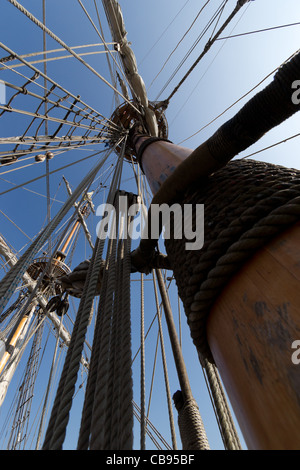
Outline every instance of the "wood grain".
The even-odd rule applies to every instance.
[[[260,251],[234,276],[216,301],[208,319],[207,328],[208,341],[215,361],[249,449],[300,449],[300,364],[292,363],[292,342],[300,339],[300,222],[272,241]]]

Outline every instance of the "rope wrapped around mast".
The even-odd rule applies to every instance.
[[[196,402],[192,397],[187,400],[183,400],[182,392],[178,390],[174,395],[173,398],[178,414],[178,422],[182,444],[182,450],[210,450],[203,423],[200,415],[198,406]]]
[[[293,100],[293,91],[292,84],[297,81],[300,75],[300,51],[287,62],[279,68],[272,82],[247,102],[235,116],[224,124],[208,139],[193,151],[174,171],[167,179],[153,197],[148,213],[148,224],[147,228],[149,235],[151,231],[151,206],[164,203],[171,204],[182,199],[192,186],[201,188],[206,184],[208,177],[223,168],[231,160],[241,152],[256,142],[266,133],[286,120],[300,110],[300,100]],[[143,238],[139,246],[132,254],[132,262],[136,269],[146,272],[149,261],[153,255],[157,240],[149,236]]]

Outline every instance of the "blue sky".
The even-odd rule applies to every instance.
[[[234,115],[247,100],[271,81],[272,75],[251,93],[210,125],[205,126],[228,107],[255,86],[298,49],[300,25],[218,41],[172,98],[166,112],[169,128],[169,139],[175,143],[194,149],[212,135],[220,126]],[[139,72],[144,80],[150,100],[154,100],[221,1],[212,0],[184,40],[176,49],[160,74],[159,73],[167,58],[190,26],[204,2],[193,0],[154,0],[150,2],[138,0],[120,0],[129,41],[136,56]],[[46,187],[45,178],[10,192],[1,196],[0,207],[28,236],[24,235],[0,213],[0,231],[18,252],[39,231],[46,218]],[[112,90],[73,58],[47,63],[47,72],[50,77],[108,118],[114,110]],[[263,1],[255,0],[246,5],[223,33],[221,37],[293,23],[300,21],[299,0],[267,0]],[[47,26],[70,46],[102,42],[75,0],[46,0]],[[1,6],[1,41],[20,55],[43,50],[42,31],[4,0]],[[183,349],[194,394],[200,409],[212,448],[221,450],[222,446],[195,350],[193,346],[182,314],[184,335]],[[59,209],[67,194],[62,182],[63,174],[74,189],[98,157],[93,158],[53,174],[50,178],[50,194],[53,199],[52,216]],[[298,150],[299,137],[255,155],[254,159],[300,169]],[[258,142],[238,156],[243,157],[289,137],[299,132],[299,116],[295,115],[276,129],[272,130]],[[0,168],[1,192],[45,173],[45,164],[38,164],[4,174],[4,170],[11,170],[14,166]],[[6,113],[5,120],[0,118],[0,137],[18,135],[23,132],[26,118]],[[162,417],[163,383],[157,378],[158,389],[154,398],[153,411],[150,417],[157,428],[168,434],[167,417]],[[55,156],[50,162],[51,171],[91,154],[95,149],[86,148]],[[165,99],[201,52],[205,44],[206,36],[195,49],[159,99]],[[135,287],[140,282],[132,282],[133,288],[132,304],[133,312],[133,353],[137,347],[136,339],[139,335],[139,290]],[[86,56],[87,61],[108,80],[110,79],[104,55]],[[145,293],[146,307],[146,330],[154,315],[153,294],[146,281]],[[42,1],[22,0],[21,4],[42,20]],[[147,371],[149,380],[153,360],[152,351],[156,341],[156,331],[147,341]],[[74,258],[74,266],[91,253],[82,236]],[[125,164],[123,176],[123,189],[134,189],[130,164]],[[14,78],[16,84],[24,83],[24,79],[6,71],[0,71],[0,79],[7,80]],[[26,96],[19,99],[21,109],[31,110],[36,104]],[[174,368],[170,365],[172,394],[179,388]],[[106,39],[110,40],[106,19],[99,1],[98,4]],[[236,4],[236,0],[229,0],[220,23],[228,16]],[[96,24],[96,18],[93,0],[83,2]],[[106,187],[97,194],[95,205],[102,203],[108,193]],[[177,299],[175,287],[171,286],[171,301],[177,316]],[[71,448],[76,442],[75,433],[70,432],[65,445]],[[108,185],[112,158],[105,169],[104,186]],[[92,216],[88,226],[94,238],[97,219]],[[47,38],[47,49],[60,48],[51,38]],[[75,416],[71,418],[71,423],[78,421],[78,407]],[[22,72],[31,76],[29,71],[22,67]],[[138,384],[134,390],[138,400]]]

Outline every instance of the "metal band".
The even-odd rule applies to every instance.
[[[167,142],[172,143],[171,141],[165,138],[155,137],[149,137],[147,140],[142,143],[137,153],[137,160],[142,170],[144,174],[144,172],[141,161],[142,157],[143,154],[146,148],[153,143],[159,141],[163,141]]]

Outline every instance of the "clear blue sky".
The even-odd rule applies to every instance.
[[[175,143],[194,149],[214,133],[217,128],[236,113],[247,100],[272,80],[271,76],[253,92],[201,132],[197,132],[258,83],[298,49],[300,25],[218,41],[185,82],[171,101],[166,114],[169,125],[169,138]],[[184,40],[178,47],[152,85],[153,80],[162,68],[167,58],[191,24],[204,2],[180,0],[125,1],[121,0],[120,4],[122,9],[129,41],[136,56],[139,71],[145,82],[149,99],[153,101],[191,46],[214,11],[221,4],[221,0],[212,0]],[[74,58],[47,63],[47,71],[49,76],[108,118],[114,109],[112,91]],[[300,9],[299,0],[255,0],[246,5],[223,33],[222,37],[296,22],[300,20]],[[45,221],[46,213],[46,185],[44,178],[25,187],[34,193],[21,188],[1,196],[0,208],[31,238],[38,232]],[[100,39],[85,16],[78,2],[71,0],[46,0],[47,26],[70,46],[97,43]],[[20,54],[41,51],[43,47],[42,32],[10,4],[3,0],[1,7],[1,41]],[[183,349],[194,395],[199,405],[211,447],[215,449],[223,449],[194,347],[192,343],[183,317]],[[57,192],[63,174],[74,188],[96,161],[92,159],[51,175],[50,180],[50,192],[53,199],[52,216],[59,209],[66,196],[66,190],[62,184]],[[298,153],[299,137],[290,141],[254,156],[255,159],[300,169]],[[295,115],[240,155],[242,157],[287,138],[299,132],[299,115]],[[20,184],[44,173],[46,164],[37,164],[23,169],[0,175],[1,192],[12,187],[11,183]],[[160,379],[156,379],[158,387],[153,398],[153,411],[149,418],[168,440],[167,419],[163,414],[164,385]],[[0,231],[18,252],[29,240],[0,213]],[[6,116],[0,122],[0,137],[21,135],[25,124],[24,117]],[[159,99],[165,99],[203,49],[207,36],[200,42]],[[51,171],[85,156],[95,150],[82,149],[56,156],[50,163]],[[135,286],[139,282],[133,282],[133,354],[136,350],[139,333],[139,292]],[[86,56],[87,61],[108,80],[110,79],[104,55]],[[146,283],[146,330],[154,315],[153,295]],[[42,1],[24,0],[20,3],[42,20]],[[153,359],[152,352],[156,339],[156,333],[147,340],[147,381],[151,373]],[[91,253],[87,245],[82,239],[74,259],[74,266]],[[135,190],[130,169],[128,164],[124,170],[124,188]],[[19,102],[22,109],[31,110],[37,105],[25,96]],[[174,368],[170,363],[172,394],[179,388]],[[1,71],[0,79],[8,80],[14,78],[17,84],[24,82],[23,78]],[[237,0],[229,0],[219,25],[235,7]],[[110,40],[106,19],[99,1],[98,3],[106,39]],[[83,2],[97,25],[93,0]],[[76,434],[70,431],[66,443],[66,449],[76,445]],[[94,205],[100,204],[108,192],[104,189],[99,192]],[[96,218],[92,217],[88,224],[94,238],[95,236]],[[47,49],[59,48],[56,42],[47,37]],[[171,291],[174,311],[178,312],[174,286]],[[31,77],[30,71],[24,68],[15,69]],[[136,402],[139,401],[138,383],[135,387]],[[78,421],[78,407],[72,422]],[[11,170],[12,166],[0,170]],[[4,410],[0,417],[2,423]]]

